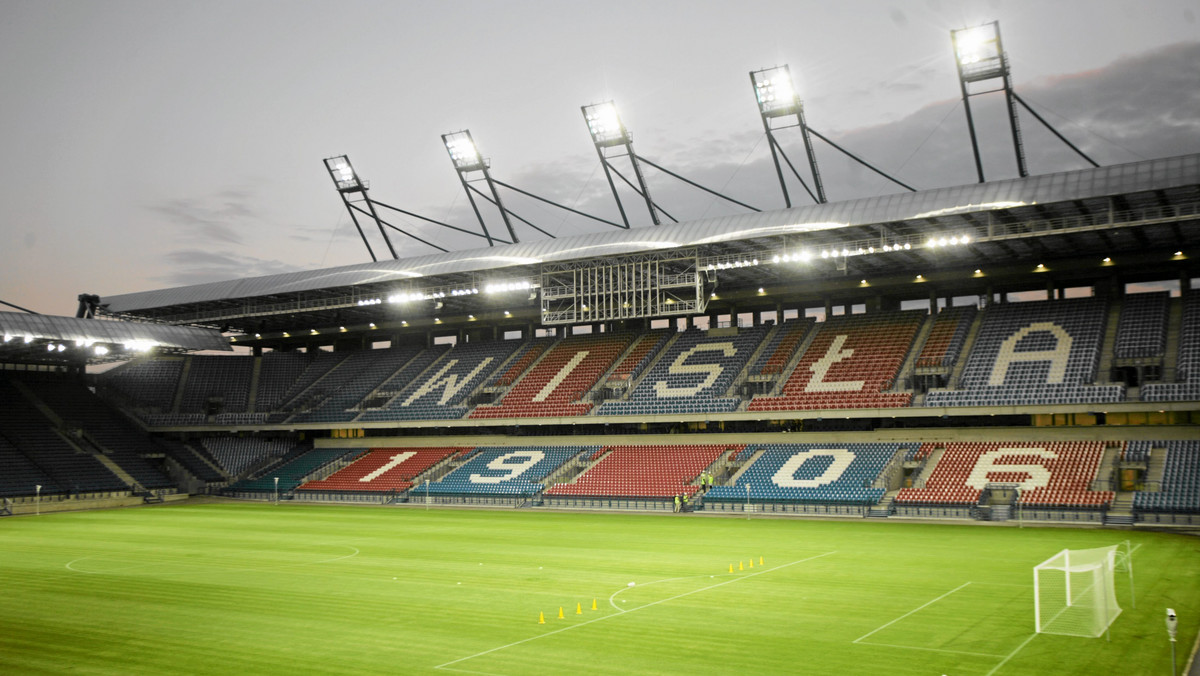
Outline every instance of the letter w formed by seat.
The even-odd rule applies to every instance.
[[[486,357],[479,365],[459,380],[459,374],[444,375],[458,363],[458,359],[451,359],[431,378],[408,397],[401,405],[408,406],[421,397],[434,391],[439,388],[443,388],[443,392],[438,405],[446,405],[470,382],[490,364],[494,361],[494,357]]]

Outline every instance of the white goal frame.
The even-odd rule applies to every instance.
[[[1122,611],[1116,599],[1115,578],[1118,544],[1109,547],[1081,550],[1065,549],[1034,567],[1035,632],[1096,638],[1107,634],[1112,623]],[[1126,542],[1125,547],[1127,560],[1128,546]]]

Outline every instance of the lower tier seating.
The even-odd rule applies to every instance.
[[[714,486],[704,497],[705,501],[746,502],[804,502],[872,505],[877,503],[886,492],[883,487],[871,487],[882,471],[901,449],[911,445],[899,443],[866,443],[862,444],[775,444],[747,447],[747,453],[763,452],[738,478],[735,484]]]
[[[556,484],[545,491],[545,496],[634,497],[650,497],[667,498],[681,494],[694,495],[700,487],[691,483],[727,450],[742,447],[723,445],[659,445],[655,446],[615,446],[602,449],[603,454],[598,462],[570,483]]]
[[[1099,508],[1110,504],[1114,497],[1112,491],[1092,491],[1089,486],[1096,477],[1104,452],[1104,442],[953,442],[945,444],[943,454],[937,462],[923,487],[901,489],[895,500],[896,504],[917,505],[973,505],[979,501],[981,492],[988,484],[1001,483],[1019,484],[1019,503],[1024,506],[1083,508]]]
[[[465,463],[438,481],[421,487],[421,492],[433,495],[489,495],[512,496],[534,495],[541,492],[544,487],[541,480],[578,454],[595,448],[572,446],[522,446],[518,447],[479,447]]]
[[[341,492],[364,491],[401,492],[413,488],[413,479],[433,466],[450,456],[466,450],[460,447],[438,448],[389,448],[373,449],[361,456],[352,463],[324,479],[308,482],[300,486],[299,490],[337,491]]]
[[[1144,444],[1149,453],[1166,452],[1163,478],[1159,491],[1141,491],[1134,494],[1134,510],[1150,512],[1181,513],[1200,513],[1200,441],[1186,440],[1158,442],[1130,442],[1131,447],[1136,443]]]

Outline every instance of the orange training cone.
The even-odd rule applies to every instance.
[[[597,610],[597,603],[595,598],[593,598],[593,601],[591,606],[591,610]]]
[[[577,602],[577,607],[576,614],[583,614],[581,605],[582,604]]]
[[[539,617],[538,624],[545,624],[544,614],[543,612],[539,612]]]
[[[558,615],[558,619],[564,619],[564,615],[563,608],[559,607]]]

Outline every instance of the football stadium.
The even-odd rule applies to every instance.
[[[827,201],[808,128],[785,66],[750,74],[786,207],[675,223],[654,201],[630,136],[610,102],[582,108],[621,218],[613,227],[549,239],[509,210],[467,130],[442,137],[478,220],[479,248],[397,255],[401,234],[345,155],[324,164],[372,259],[360,264],[120,294],[84,289],[75,318],[0,312],[0,478],[3,593],[0,668],[7,673],[992,674],[1193,673],[1200,608],[1200,154],[1096,166],[1040,175],[1024,167],[1017,107],[1036,115],[1012,90],[995,23],[977,41],[955,34],[964,104],[971,86],[1003,80],[1019,176],[987,180],[974,145],[978,175],[956,186]]]

